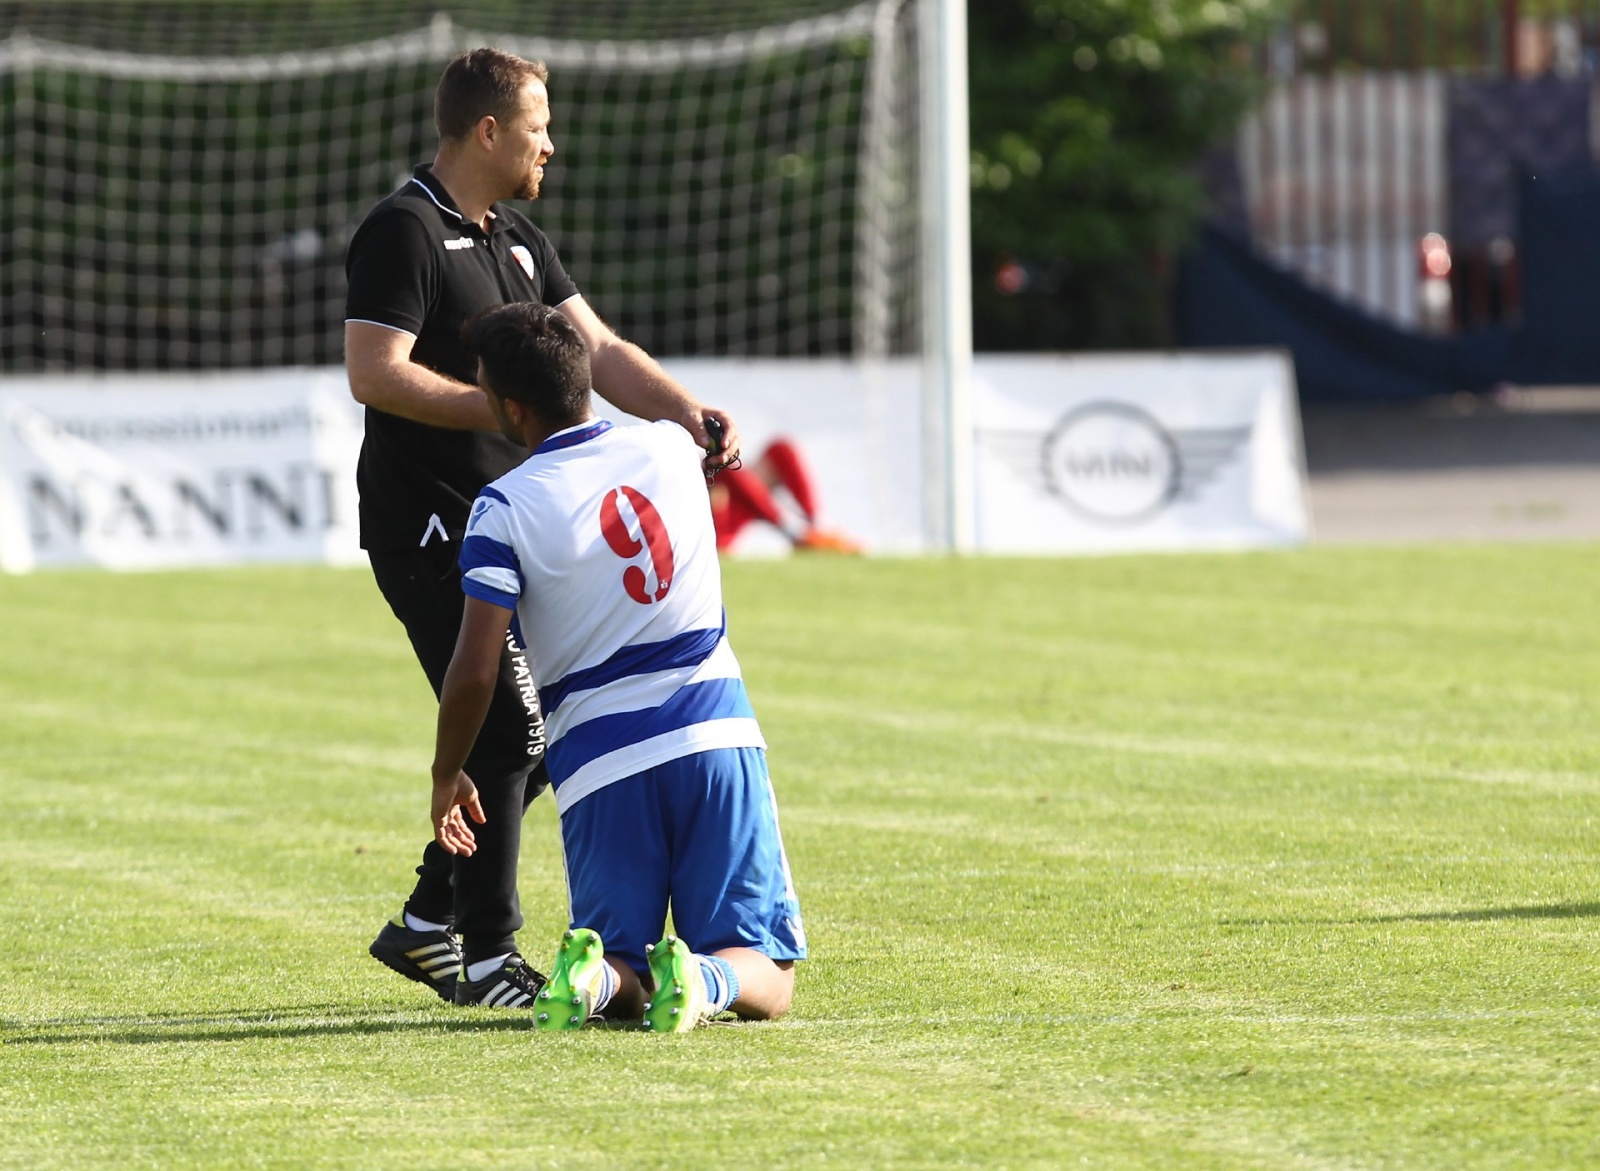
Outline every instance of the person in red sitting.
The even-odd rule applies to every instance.
[[[718,551],[726,551],[751,521],[763,521],[780,530],[796,549],[860,555],[862,547],[846,535],[817,527],[818,502],[813,480],[795,444],[782,438],[773,441],[751,467],[724,467],[713,480],[710,490]],[[775,493],[782,489],[792,507],[784,507]]]

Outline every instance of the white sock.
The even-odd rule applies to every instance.
[[[739,980],[728,960],[715,956],[697,955],[707,999],[707,1017],[714,1016],[725,1010],[739,995]]]
[[[450,925],[432,922],[418,918],[409,912],[405,912],[404,916],[405,926],[414,931],[422,931],[441,932],[449,930]]]
[[[591,1015],[598,1014],[607,1006],[618,990],[620,983],[619,978],[614,968],[609,963],[601,962],[602,971],[598,986],[595,990],[590,1008]]]
[[[505,961],[514,953],[506,953],[497,957],[472,963],[466,967],[466,980],[471,981],[481,980],[504,965]]]

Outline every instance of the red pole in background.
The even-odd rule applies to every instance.
[[[1520,14],[1519,0],[1502,0],[1502,35],[1504,54],[1504,71],[1506,77],[1516,77],[1518,70],[1518,49]]]

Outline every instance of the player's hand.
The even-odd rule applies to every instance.
[[[454,778],[433,782],[431,816],[436,841],[451,855],[471,856],[476,850],[475,837],[462,814],[463,809],[479,825],[487,821],[481,807],[475,785],[465,773],[458,771]]]
[[[739,467],[741,437],[735,422],[730,414],[718,408],[701,408],[701,412],[695,419],[695,426],[690,428],[700,446],[709,453],[702,464],[708,477],[725,468]]]

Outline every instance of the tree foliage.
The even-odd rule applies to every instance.
[[[974,260],[978,342],[983,348],[1038,349],[1156,344],[1164,340],[1163,259],[1187,240],[1203,210],[1203,194],[1193,166],[1202,153],[1228,136],[1262,90],[1251,49],[1281,16],[1282,0],[993,0],[970,8]]]

